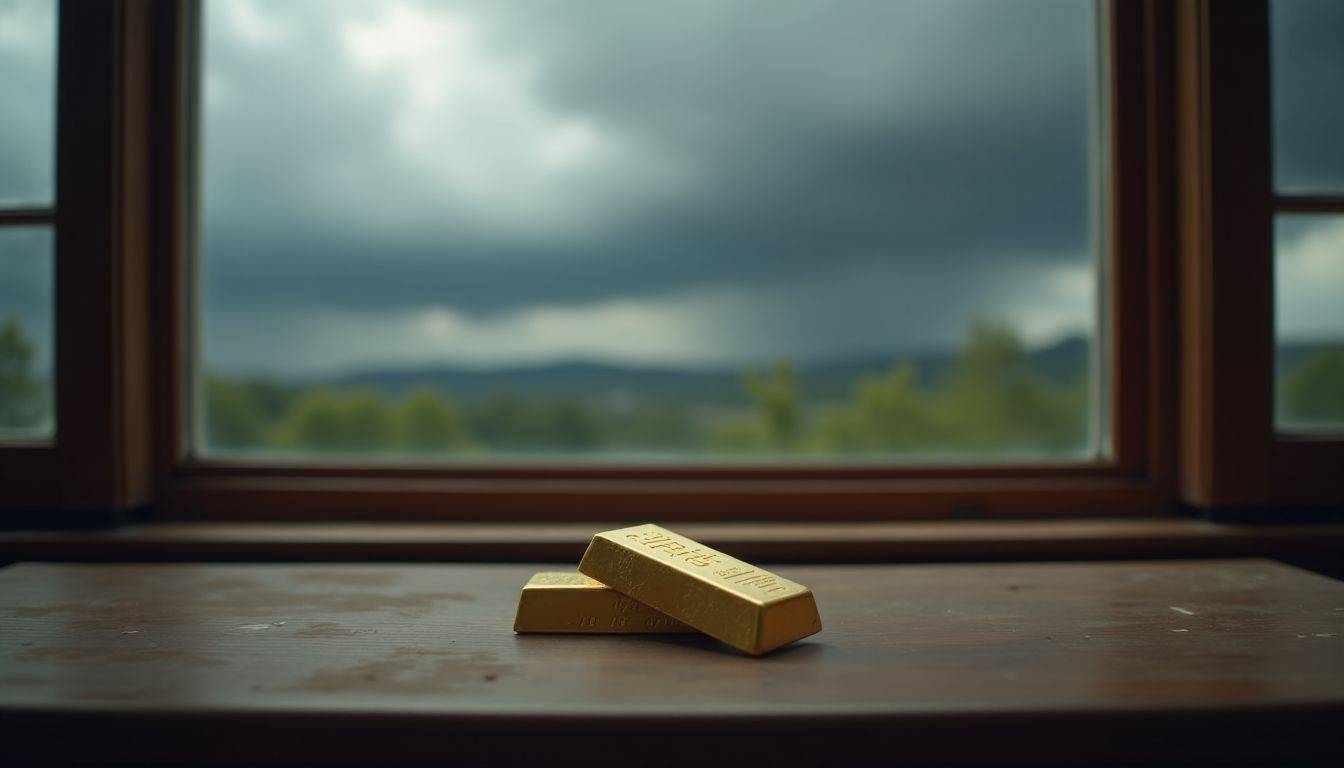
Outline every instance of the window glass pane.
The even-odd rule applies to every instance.
[[[0,227],[0,439],[50,437],[54,432],[53,349],[53,237],[50,227]]]
[[[1344,431],[1344,215],[1280,215],[1276,222],[1276,324],[1277,334],[1276,417],[1278,428],[1288,431]]]
[[[1100,142],[1097,17],[1087,0],[967,1],[811,0],[350,2],[209,0],[204,5],[200,351],[198,449],[271,455],[390,454],[470,461],[545,455],[664,459],[802,458],[827,460],[1091,457],[1102,451],[1097,400]]]
[[[53,0],[0,0],[0,207],[52,205],[54,197],[54,107],[56,16],[57,3]]]
[[[1271,3],[1273,119],[1276,187],[1281,193],[1344,192],[1344,106],[1344,3],[1337,0],[1275,0]]]

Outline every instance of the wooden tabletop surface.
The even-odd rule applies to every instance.
[[[814,588],[824,625],[822,633],[763,658],[751,658],[699,636],[521,636],[510,631],[520,586],[536,571],[565,569],[554,564],[522,565],[13,565],[0,572],[0,756],[17,759],[391,762],[511,760],[701,764],[830,761],[845,757],[926,762],[1117,762],[1207,759],[1331,759],[1344,756],[1344,584],[1267,560],[1123,563],[777,567],[776,572]]]

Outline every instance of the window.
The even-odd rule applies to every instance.
[[[0,104],[5,105],[0,121],[0,440],[48,440],[54,435],[54,282],[53,229],[55,218],[54,148],[56,3],[49,0],[0,0]]]
[[[1275,239],[1276,261],[1276,423],[1279,429],[1291,432],[1344,432],[1344,307],[1344,215],[1315,214],[1279,214],[1276,218]]]
[[[285,2],[206,0],[202,10],[198,317],[192,449],[207,461],[415,458],[467,463],[555,458],[729,463],[762,459],[822,462],[1098,462],[1111,457],[1106,301],[1108,195],[1104,13],[1087,0],[1011,2],[676,2]]]
[[[1280,430],[1299,433],[1344,432],[1344,140],[1344,90],[1344,5],[1334,2],[1276,0],[1271,4],[1274,186],[1279,198],[1275,226],[1276,425]]]
[[[1334,423],[1341,380],[1337,371],[1340,331],[1338,214],[1344,213],[1344,197],[1338,194],[1341,162],[1334,136],[1342,122],[1337,84],[1342,59],[1338,36],[1342,19],[1337,3],[1257,1],[1236,3],[1194,2],[1177,5],[1179,171],[1181,284],[1180,427],[1182,496],[1204,508],[1251,509],[1271,505],[1330,505],[1344,500],[1344,444]]]
[[[149,234],[149,2],[58,3],[47,0],[0,0],[0,271],[0,506],[4,512],[64,509],[91,523],[151,501],[149,390],[150,303]]]
[[[2,216],[8,234],[51,228],[59,434],[46,446],[0,446],[5,505],[116,510],[148,505],[164,516],[486,519],[797,519],[1154,514],[1174,504],[1174,260],[1170,251],[1172,138],[1167,132],[1172,22],[1161,3],[800,3],[763,24],[743,0],[696,5],[672,19],[658,3],[566,4],[577,19],[511,3],[65,3],[58,15],[56,199],[49,207],[10,206]],[[432,364],[458,377],[434,392],[387,375]],[[420,68],[420,57],[482,59],[492,67]],[[903,12],[903,46],[873,31]],[[632,386],[593,386],[591,376],[615,371]],[[678,58],[678,37],[711,55]],[[1004,31],[984,45],[971,44],[984,27]],[[475,108],[444,110],[448,95]],[[510,428],[489,433],[482,413]],[[631,17],[605,26],[598,11]],[[918,263],[934,272],[890,275]],[[652,413],[654,394],[676,407]],[[406,336],[408,317],[428,336]]]
[[[1338,8],[1309,2],[801,3],[745,24],[746,0],[688,5],[674,19],[657,3],[565,3],[563,12],[503,3],[0,3],[4,141],[0,153],[0,312],[11,327],[4,407],[27,415],[0,430],[2,505],[114,510],[148,504],[167,515],[482,518],[793,518],[1154,514],[1182,501],[1206,508],[1339,501],[1344,453],[1335,407],[1340,159],[1328,137],[1338,132]],[[887,274],[915,263],[937,267],[923,276]],[[452,376],[421,389],[427,365]],[[630,386],[593,385],[616,370]],[[677,407],[654,413],[652,391]]]

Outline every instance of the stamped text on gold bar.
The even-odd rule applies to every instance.
[[[522,589],[513,630],[522,633],[678,633],[695,632],[692,628],[579,573],[567,572],[536,573]]]
[[[579,566],[580,572],[736,648],[757,655],[818,632],[822,628],[813,595],[808,588],[741,561],[655,525],[643,525],[595,534]]]

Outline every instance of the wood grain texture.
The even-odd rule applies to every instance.
[[[1082,763],[1273,759],[1277,761],[1344,759],[1344,585],[1266,560],[1147,563],[790,567],[777,571],[813,588],[825,621],[823,633],[756,660],[697,636],[521,636],[509,631],[519,589],[531,574],[556,565],[15,565],[0,572],[0,750],[10,759],[399,762],[538,762],[598,764],[769,764],[864,759],[924,763]]]
[[[77,510],[130,509],[152,501],[149,428],[148,293],[149,208],[147,166],[150,149],[146,126],[148,62],[147,48],[148,3],[144,0],[106,2],[61,4],[58,24],[57,115],[56,340],[56,398],[60,483],[48,488],[55,506]]]

